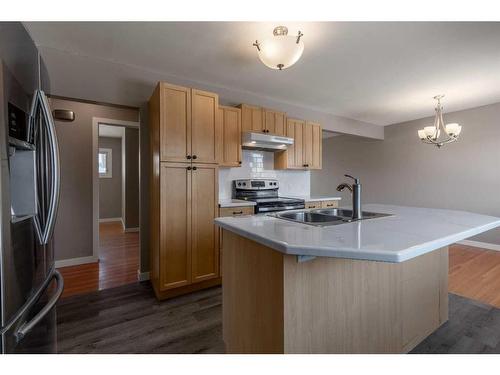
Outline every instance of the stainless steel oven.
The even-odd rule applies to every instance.
[[[233,198],[238,199],[252,201],[256,203],[255,209],[255,213],[272,212],[305,208],[305,203],[303,199],[280,196],[279,193],[279,181],[275,179],[242,179],[233,181]]]

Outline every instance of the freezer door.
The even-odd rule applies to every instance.
[[[48,294],[38,295],[47,279],[53,284],[54,270],[53,234],[59,199],[59,161],[57,140],[53,121],[44,92],[37,90],[35,94],[31,112],[30,143],[34,145],[36,180],[35,194],[36,198],[36,215],[21,217],[13,214],[11,202],[13,186],[9,183],[11,175],[9,161],[2,161],[1,176],[1,252],[1,313],[2,351],[7,352],[15,352],[34,347],[29,339],[25,341],[20,325],[27,325],[31,334],[26,333],[26,338],[36,336],[36,332],[46,331],[46,336],[40,335],[36,341],[40,347],[42,337],[46,337],[46,347],[54,346],[55,342],[49,332],[56,329],[54,319],[50,318],[53,308],[45,309],[46,302],[54,305],[60,293],[54,295],[55,300]],[[58,292],[62,287],[62,279],[59,274]],[[43,312],[43,320],[38,313],[37,309]],[[10,141],[9,146],[20,147]],[[53,324],[52,328],[48,328],[49,324]],[[35,318],[31,319],[32,314]]]
[[[58,271],[53,270],[47,279],[43,284],[42,288],[34,294],[27,304],[22,307],[11,322],[4,328],[2,333],[3,353],[57,353],[57,347],[56,311],[55,306],[63,290],[63,280]]]

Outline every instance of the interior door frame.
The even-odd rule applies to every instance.
[[[120,126],[126,128],[131,128],[138,129],[139,139],[138,138],[139,146],[139,198],[141,195],[141,167],[142,152],[140,144],[141,135],[140,122],[129,121],[96,117],[92,117],[92,134],[93,162],[92,161],[93,190],[93,251],[92,249],[93,258],[97,260],[99,259],[99,184],[98,161],[98,149],[99,125],[109,125]],[[139,199],[139,229],[141,226],[141,203]],[[140,263],[139,261],[138,278],[140,274]],[[139,232],[139,238],[141,235],[140,230]],[[139,245],[139,253],[141,249]]]

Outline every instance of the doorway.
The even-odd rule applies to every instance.
[[[137,282],[140,265],[139,238],[139,128],[114,122],[107,121],[98,123],[97,159],[98,185],[98,247],[99,269],[99,290],[106,289]]]

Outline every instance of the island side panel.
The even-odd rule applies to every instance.
[[[283,353],[283,254],[227,231],[223,230],[223,329],[223,337],[227,353]]]
[[[401,263],[392,263],[334,258],[317,258],[308,262],[298,263],[293,256],[284,256],[284,322],[285,326],[284,347],[285,353],[404,353],[410,350],[447,320],[447,278],[448,266],[447,259],[448,249],[443,248]]]
[[[401,324],[400,315],[400,297],[401,293],[400,270],[399,264],[335,258],[319,258],[299,264],[293,256],[286,256],[285,261],[285,300],[285,353],[400,353]]]
[[[449,318],[449,301],[448,294],[449,288],[448,284],[449,278],[449,247],[443,247],[440,252],[441,256],[440,261],[440,272],[441,276],[440,285],[440,325],[444,324]]]
[[[402,293],[402,311],[403,331],[402,336],[403,352],[408,352],[434,331],[448,319],[448,292],[447,288],[448,268],[448,248],[446,247],[401,263],[403,288]]]

